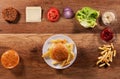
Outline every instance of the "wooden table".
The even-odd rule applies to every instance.
[[[114,29],[120,29],[120,18],[119,14],[120,10],[119,11],[120,4],[119,6],[120,2],[119,0],[108,0],[100,1],[92,0],[88,1],[84,0],[65,0],[67,1],[61,0],[56,0],[58,1],[52,0],[18,0],[20,1],[14,0],[10,0],[12,1],[6,0],[1,0],[0,3],[0,12],[1,14],[2,9],[6,8],[7,7],[12,6],[16,8],[19,12],[21,16],[21,17],[18,23],[16,24],[9,24],[5,21],[4,20],[0,14],[0,32],[1,33],[72,33],[70,34],[77,33],[94,33],[98,33],[101,28],[100,26],[104,26],[99,22],[99,23],[98,27],[97,27],[91,31],[83,28],[79,26],[81,25],[74,19],[76,18],[70,19],[65,19],[62,15],[63,8],[67,6],[71,7],[74,11],[75,12],[79,9],[80,9],[85,6],[88,6],[93,8],[97,10],[100,10],[101,13],[105,12],[103,11],[111,10],[115,12],[117,16],[117,23],[115,23],[115,25],[110,26],[114,28]],[[43,10],[43,15],[42,22],[38,23],[26,23],[25,20],[25,10],[26,6],[41,6]],[[61,17],[59,21],[54,23],[50,22],[46,19],[46,14],[48,9],[53,6],[59,9],[61,14]],[[120,32],[119,30],[116,31],[119,32]]]
[[[99,55],[99,52],[97,47],[102,45],[103,43],[99,38],[99,34],[74,34],[76,35],[68,34],[69,38],[70,37],[74,40],[77,45],[78,53],[77,59],[76,60],[72,66],[66,69],[62,70],[57,70],[50,67],[46,64],[41,56],[42,51],[42,47],[46,39],[52,35],[53,34],[17,34],[19,35],[12,34],[2,35],[1,33],[0,38],[0,55],[4,52],[9,49],[15,49],[19,54],[21,58],[19,65],[15,68],[11,70],[8,70],[4,68],[0,65],[0,78],[3,79],[10,79],[8,78],[15,79],[55,79],[95,79],[119,79],[120,75],[120,65],[119,58],[120,60],[120,55],[119,51],[120,51],[119,47],[120,43],[118,40],[120,40],[120,34],[116,35],[119,36],[116,42],[114,43],[115,45],[116,50],[118,51],[116,56],[111,64],[111,67],[107,68],[98,68],[95,64]]]
[[[0,16],[0,55],[1,57],[2,53],[9,49],[12,49],[17,50],[20,56],[20,61],[19,65],[15,68],[10,70],[4,69],[0,62],[0,79],[119,79],[120,77],[120,61],[119,63],[120,55],[119,50],[120,42],[120,29],[120,18],[119,14],[120,10],[119,11],[120,4],[119,6],[120,2],[119,0],[107,0],[103,1],[99,0],[98,1],[94,0],[55,0],[18,0],[20,1],[14,0],[10,0],[12,1],[6,0],[1,0],[0,3],[0,12],[1,14],[1,10],[7,7],[12,6],[16,8],[20,13],[21,17],[18,23],[16,24],[10,24],[3,20],[2,16]],[[117,20],[113,25],[109,26],[114,29],[117,34],[116,40],[115,40],[114,44],[117,51],[117,55],[113,60],[110,67],[106,68],[98,68],[95,64],[99,55],[99,51],[97,47],[103,45],[101,44],[105,44],[101,41],[99,34],[104,27],[104,26],[101,22],[99,17],[98,22],[98,26],[97,26],[93,29],[86,29],[80,26],[78,22],[74,19],[76,18],[70,19],[66,19],[62,17],[61,17],[59,21],[54,23],[50,22],[46,19],[46,13],[48,9],[53,6],[57,7],[60,11],[60,13],[62,13],[63,8],[67,6],[70,6],[74,11],[75,12],[85,6],[89,6],[100,11],[102,14],[104,11],[111,10],[115,12],[117,16]],[[42,51],[42,47],[46,39],[55,34],[59,34],[60,33],[67,35],[72,38],[75,42],[77,46],[78,51],[78,55],[76,60],[73,65],[66,69],[62,70],[57,70],[50,67],[46,64],[41,56]],[[41,6],[43,9],[43,15],[42,22],[38,23],[26,23],[25,20],[25,10],[26,6]]]

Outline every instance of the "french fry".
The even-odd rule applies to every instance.
[[[105,63],[101,64],[98,66],[101,67],[105,66]]]
[[[112,55],[113,52],[113,50],[110,54],[109,60],[110,60],[111,63],[112,61],[113,53]]]
[[[103,58],[101,55],[100,57],[98,57],[99,60]]]
[[[44,58],[49,57],[50,53],[50,51],[48,51],[41,56]]]
[[[109,66],[111,65],[109,63],[105,63]]]
[[[112,51],[114,52],[113,55],[115,58],[116,54],[116,50]]]
[[[97,65],[102,62],[102,60],[98,60],[96,64]]]
[[[55,65],[62,63],[57,61],[52,61],[52,64]]]
[[[106,51],[107,53],[107,50],[105,50],[101,52],[101,55],[105,54]]]
[[[113,43],[111,43],[111,46],[113,50],[114,48]]]
[[[104,48],[100,47],[99,48],[100,50],[104,50]]]
[[[104,45],[101,47],[99,47],[97,48],[103,51],[100,53],[102,55],[98,57],[98,62],[97,60],[96,65],[100,65],[98,66],[101,67],[106,66],[104,65],[110,66],[110,62],[114,61],[113,60],[113,57],[117,56],[116,55],[116,50],[114,48],[113,43],[109,44],[111,45]],[[100,64],[101,63],[103,64]]]
[[[103,45],[104,47],[109,48],[112,46],[110,45]]]

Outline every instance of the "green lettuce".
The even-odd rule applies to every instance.
[[[93,28],[97,25],[96,20],[99,16],[100,13],[98,13],[100,12],[89,7],[83,7],[82,9],[77,11],[75,16],[76,18],[80,23],[83,27],[88,28]]]

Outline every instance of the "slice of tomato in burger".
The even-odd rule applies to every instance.
[[[60,16],[59,11],[58,9],[54,8],[50,8],[48,11],[47,16],[48,20],[54,22],[58,20]]]

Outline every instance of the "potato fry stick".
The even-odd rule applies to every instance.
[[[114,52],[111,52],[109,58],[110,62],[112,62],[112,55],[113,57],[112,53]]]
[[[100,47],[99,48],[100,50],[104,50],[104,48]]]
[[[55,65],[62,63],[57,61],[52,61],[52,64]]]
[[[62,67],[66,65],[67,60],[64,60],[61,65]]]
[[[100,64],[99,67],[102,67],[106,64],[104,63],[102,64]]]
[[[115,58],[116,54],[116,50],[112,51],[114,52],[113,55]]]
[[[55,40],[51,40],[51,43],[63,43],[63,44],[67,43],[67,40],[63,39],[59,39]]]
[[[113,43],[111,43],[111,46],[113,50],[114,48]]]
[[[106,66],[104,65],[110,66],[110,62],[114,61],[113,60],[113,57],[117,56],[116,55],[116,50],[114,48],[113,43],[109,44],[111,45],[104,45],[101,47],[99,47],[97,48],[103,51],[100,53],[102,55],[98,57],[98,61],[97,61],[96,65],[100,65],[98,66],[101,67]],[[103,64],[100,64],[101,63]]]
[[[67,62],[70,62],[71,59],[70,54],[70,52],[68,55]]]
[[[98,57],[99,60],[103,58],[101,55],[100,57]]]
[[[109,63],[105,63],[109,66],[111,65]]]
[[[107,51],[108,50],[105,50],[101,52],[101,55],[105,54]]]
[[[48,51],[41,56],[44,58],[49,57],[50,53],[50,51]]]
[[[97,65],[103,60],[98,60],[100,61],[97,61],[96,65]]]
[[[112,46],[110,45],[103,45],[104,47],[109,48]]]

